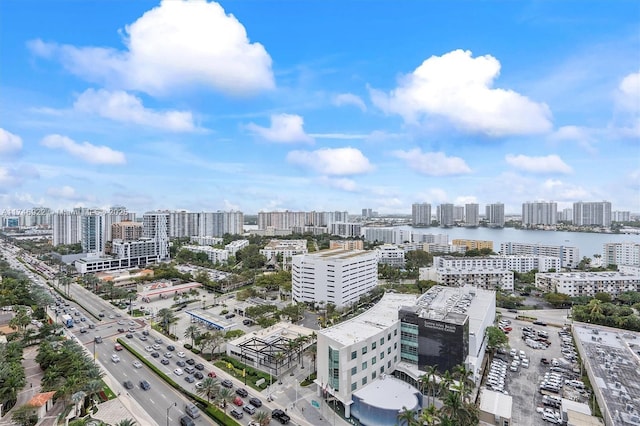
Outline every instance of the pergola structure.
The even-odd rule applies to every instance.
[[[258,337],[254,337],[238,345],[240,352],[240,356],[243,362],[251,361],[258,369],[262,369],[266,368],[273,372],[273,375],[278,376],[285,365],[290,366],[293,357],[299,354],[301,350],[301,345],[297,344],[296,340],[281,336],[270,336],[270,339],[263,339]]]

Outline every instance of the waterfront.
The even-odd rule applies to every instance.
[[[501,243],[508,242],[553,245],[560,245],[578,247],[580,256],[593,257],[594,254],[602,254],[604,244],[614,242],[632,242],[640,244],[640,235],[626,234],[616,234],[556,231],[526,230],[511,228],[486,228],[482,227],[474,228],[455,227],[447,228],[432,227],[428,228],[413,228],[409,226],[403,226],[400,228],[409,230],[417,234],[445,234],[449,236],[449,243],[454,239],[488,240],[494,242],[494,251],[499,252]]]

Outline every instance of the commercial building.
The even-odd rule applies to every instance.
[[[614,297],[622,293],[629,291],[640,291],[640,275],[617,272],[607,271],[605,272],[580,272],[558,273],[540,273],[536,274],[535,281],[536,287],[544,292],[556,292],[566,294],[572,297],[585,296],[591,297],[598,293],[607,293]]]
[[[522,225],[525,226],[548,225],[557,225],[557,203],[553,202],[527,202],[522,204]]]
[[[511,242],[501,243],[500,254],[507,255],[547,256],[556,257],[560,258],[561,262],[560,268],[572,268],[576,267],[581,259],[579,255],[579,250],[577,247],[565,246],[554,246],[550,245],[534,244]]]
[[[485,217],[488,227],[499,228],[504,227],[505,220],[504,211],[504,204],[500,203],[496,203],[494,204],[488,204],[485,208]]]
[[[136,240],[142,238],[143,232],[143,224],[139,222],[127,221],[118,222],[111,225],[111,240]]]
[[[640,266],[640,243],[624,242],[622,243],[605,243],[603,249],[603,262],[604,266],[613,265]]]
[[[470,227],[478,227],[480,218],[479,215],[479,205],[474,203],[469,204],[465,204],[465,226]]]
[[[477,240],[457,239],[452,240],[452,245],[457,246],[464,246],[468,250],[475,250],[488,249],[493,251],[493,241]]]
[[[364,244],[363,240],[330,240],[330,245],[329,249],[355,250],[364,250]]]
[[[93,273],[104,271],[112,271],[133,268],[143,268],[147,265],[158,262],[158,256],[126,257],[122,258],[102,256],[97,253],[91,253],[86,257],[75,261],[74,265],[78,273],[82,274]]]
[[[431,226],[431,204],[427,203],[414,203],[412,206],[412,224],[415,226]]]
[[[308,303],[331,303],[338,307],[348,306],[357,301],[362,295],[367,293],[377,285],[377,257],[374,251],[351,251],[336,249],[292,256],[292,296],[294,301]]]
[[[592,225],[610,228],[611,222],[611,203],[606,201],[601,202],[579,202],[573,203],[573,225],[580,226],[592,226]]]
[[[378,257],[378,263],[380,263],[399,268],[404,267],[405,263],[405,251],[401,248],[397,246],[389,244],[384,244],[375,248],[375,251]]]

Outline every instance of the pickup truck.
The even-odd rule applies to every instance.
[[[277,419],[281,424],[285,424],[289,423],[290,419],[290,418],[285,412],[280,409],[276,409],[272,411],[272,418]]]

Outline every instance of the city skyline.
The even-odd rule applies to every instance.
[[[159,1],[81,3],[54,1],[32,7],[26,2],[3,2],[0,17],[0,106],[0,207],[9,209],[125,206],[138,213],[160,209],[197,211],[238,210],[252,215],[260,211],[348,211],[355,215],[365,207],[384,214],[411,214],[413,203],[446,204],[480,204],[481,217],[487,204],[504,203],[505,214],[518,214],[526,201],[554,201],[560,211],[578,202],[610,201],[614,210],[640,212],[640,74],[638,3],[593,1],[583,8],[564,2],[366,2],[326,3]]]

